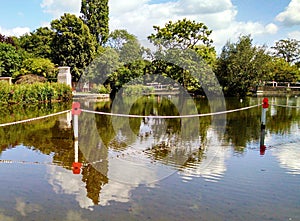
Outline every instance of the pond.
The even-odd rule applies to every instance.
[[[292,108],[300,105],[300,97],[269,97],[271,105],[267,112],[265,133],[261,133],[261,98],[249,98],[242,100],[235,98],[226,99],[224,106],[227,111],[248,107],[239,111],[219,115],[183,118],[161,118],[156,116],[172,116],[210,113],[222,109],[217,100],[196,99],[181,106],[180,97],[160,97],[152,96],[132,99],[126,97],[113,103],[109,102],[80,101],[82,110],[78,117],[78,137],[74,133],[74,125],[76,132],[77,119],[69,112],[23,123],[0,127],[0,221],[36,220],[49,220],[85,221],[100,220],[300,220],[300,108]],[[43,116],[71,109],[72,104],[45,104],[37,106],[13,106],[0,108],[0,124]],[[141,115],[145,117],[112,116],[95,112],[109,112],[127,115]]]

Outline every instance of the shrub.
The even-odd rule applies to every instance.
[[[138,84],[139,85],[127,85],[123,87],[123,93],[126,95],[137,95],[146,94],[150,93],[154,91],[154,88],[152,87],[142,85]]]
[[[29,103],[48,102],[55,101],[53,100],[60,101],[67,101],[72,99],[72,91],[70,87],[65,84],[57,83],[45,83],[23,84],[10,85],[6,82],[0,82],[0,103],[6,104],[19,103]]]

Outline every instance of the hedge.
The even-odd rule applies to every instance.
[[[56,101],[67,101],[72,99],[72,89],[65,84],[57,83],[48,83],[50,82],[45,83],[23,84],[15,84],[11,85],[4,81],[0,81],[0,103],[3,104],[31,103],[47,102]]]

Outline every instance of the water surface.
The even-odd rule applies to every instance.
[[[155,115],[177,115],[182,112],[175,97],[170,99],[153,97],[147,97],[136,100],[132,106],[129,98],[125,98],[121,103],[113,104],[109,102],[83,102],[81,108],[107,112],[147,115],[147,118],[128,118],[82,113],[79,117],[79,143],[77,152],[70,113],[22,124],[0,127],[0,174],[1,178],[0,193],[0,221],[30,220],[78,220],[82,221],[101,220],[300,220],[300,137],[300,109],[275,106],[271,106],[267,113],[267,122],[264,140],[266,149],[262,152],[260,125],[261,107],[214,117],[208,117],[180,119],[154,119]],[[55,105],[50,106],[1,108],[0,124],[44,115],[70,109],[70,105]],[[226,109],[229,110],[261,103],[261,98],[248,98],[241,102],[237,99],[226,99]],[[212,104],[201,99],[187,105],[187,113],[210,113]],[[272,104],[300,106],[300,99],[293,97],[274,97],[269,99]],[[83,163],[78,175],[71,165],[76,161]]]

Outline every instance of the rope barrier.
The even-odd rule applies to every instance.
[[[37,162],[24,161],[10,160],[0,159],[0,164],[19,164],[34,165],[45,165],[56,166],[59,165],[54,163],[48,162],[39,162],[35,161]]]
[[[300,108],[300,106],[296,106],[282,105],[272,104],[270,105],[279,107],[292,108]]]
[[[25,123],[32,121],[43,119],[54,116],[59,115],[70,112],[70,110],[66,110],[66,111],[59,112],[57,113],[51,114],[44,116],[42,116],[34,118],[24,120],[13,122],[8,123],[0,124],[0,127],[2,127],[14,125],[18,124]]]
[[[212,116],[226,114],[241,111],[261,106],[261,104],[257,104],[259,105],[255,105],[238,109],[225,111],[215,112],[211,113],[199,114],[189,115],[171,116],[151,116],[151,118],[158,119],[184,118],[190,118],[199,117]],[[102,112],[87,110],[82,109],[81,111],[83,112],[95,114],[104,115],[114,116],[121,117],[140,118],[148,117],[150,116],[139,115],[121,114],[110,113],[106,112]]]

